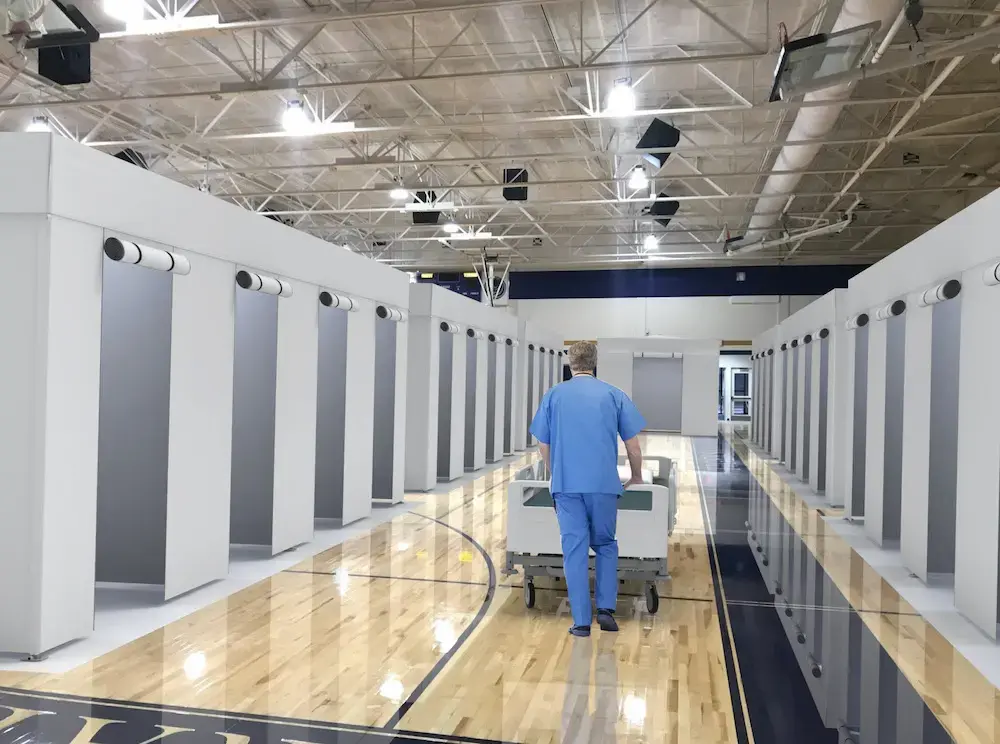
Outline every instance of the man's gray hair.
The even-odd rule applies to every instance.
[[[584,372],[593,372],[596,370],[597,356],[597,349],[596,344],[588,341],[581,341],[572,345],[568,351],[568,361],[570,368],[573,373]]]

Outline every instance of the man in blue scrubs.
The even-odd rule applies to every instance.
[[[561,534],[564,568],[574,625],[569,632],[576,636],[589,636],[592,622],[588,568],[590,547],[595,551],[597,620],[602,630],[617,631],[618,627],[613,615],[617,602],[617,572],[618,548],[616,540],[617,502],[623,489],[618,470],[618,437],[624,440],[632,475],[626,486],[641,483],[641,452],[637,436],[645,425],[644,419],[625,392],[595,378],[597,350],[593,343],[579,341],[569,349],[569,363],[573,378],[551,388],[543,398],[531,426],[531,433],[539,442],[542,456],[551,473],[551,487]]]

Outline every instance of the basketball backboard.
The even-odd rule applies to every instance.
[[[825,79],[841,75],[859,67],[872,42],[872,38],[881,24],[877,21],[834,33],[824,33],[785,42],[780,51],[769,102],[786,101],[808,91],[820,89]]]
[[[0,15],[0,33],[9,39],[16,34],[24,37],[24,48],[40,48],[94,43],[99,37],[99,33],[84,15],[73,5],[64,3],[60,0],[0,0],[0,8],[4,11]]]

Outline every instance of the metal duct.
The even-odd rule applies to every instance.
[[[786,146],[780,151],[772,170],[786,171],[803,170],[813,161],[822,145],[820,140],[832,131],[844,106],[838,102],[849,98],[851,84],[844,84],[807,94],[803,98],[808,102],[831,101],[830,106],[800,108],[786,139],[790,141],[815,141],[817,144]],[[755,206],[743,243],[760,239],[763,233],[774,226],[788,199],[802,178],[799,174],[779,174],[768,177]],[[881,22],[883,28],[897,18],[885,39],[890,39],[902,24],[902,2],[898,0],[846,0],[832,29],[832,33],[877,21]],[[732,246],[732,251],[740,251],[741,243]],[[884,41],[879,53],[888,45]]]

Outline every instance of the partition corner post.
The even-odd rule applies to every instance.
[[[904,565],[926,583],[928,579],[930,499],[928,463],[930,459],[931,412],[932,336],[933,305],[922,306],[914,302],[907,314],[905,333],[905,357],[903,389],[903,403],[906,419],[902,434],[902,477],[901,486],[900,547]]]
[[[397,323],[396,344],[395,402],[395,414],[393,460],[392,503],[399,503],[403,501],[405,472],[405,450],[407,413],[408,349],[409,335],[407,331],[408,322]],[[427,438],[436,440],[436,436]]]
[[[996,371],[1000,365],[1000,350],[992,340],[995,334],[995,320],[1000,312],[1000,287],[984,285],[967,271],[963,282],[960,344],[956,503],[956,534],[961,537],[956,543],[955,568],[955,602],[957,609],[991,638],[997,638],[998,604],[1000,525],[1000,470],[997,466],[997,454],[1000,450],[1000,430],[994,425],[1000,410],[1000,398],[988,393],[996,383]]]
[[[437,320],[426,316],[411,316],[407,331],[407,364],[405,468],[404,484],[407,489],[425,491],[433,488],[436,478],[438,438],[438,421],[440,361],[440,345],[441,333]]]
[[[348,313],[347,328],[347,361],[345,387],[344,444],[343,524],[356,521],[369,515],[372,509],[372,475],[374,426],[372,413],[374,409],[375,389],[374,372],[375,362],[375,313],[369,311]]]
[[[9,393],[0,393],[0,410],[4,411],[0,427],[0,460],[9,479],[0,500],[4,514],[0,521],[0,540],[13,559],[0,567],[0,591],[6,592],[0,602],[0,650],[39,653],[90,634],[93,630],[100,364],[102,229],[54,217],[32,217],[4,225],[4,237],[11,242],[6,267],[16,278],[0,305],[5,317],[19,319],[0,330],[4,348],[4,386]],[[25,601],[25,612],[17,604],[18,598]],[[13,639],[25,645],[7,646]]]

